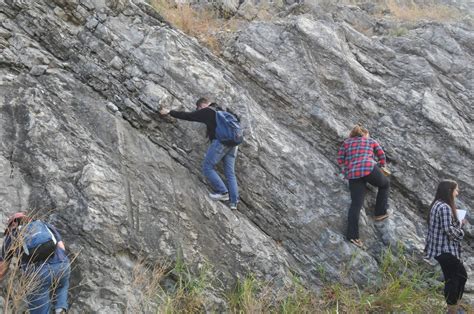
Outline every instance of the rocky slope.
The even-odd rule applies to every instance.
[[[474,37],[472,22],[447,23],[421,22],[409,25],[401,36],[394,35],[398,24],[371,16],[358,7],[342,7],[330,14],[309,6],[298,7],[287,16],[265,22],[256,21],[234,36],[220,58],[165,22],[152,8],[142,1],[59,0],[45,1],[0,0],[0,151],[1,213],[4,219],[14,211],[36,209],[59,227],[71,252],[78,254],[73,273],[72,312],[130,312],[141,299],[134,286],[133,270],[143,257],[146,263],[173,261],[180,255],[194,269],[205,263],[213,265],[215,275],[228,287],[248,273],[283,284],[295,273],[312,289],[320,287],[320,268],[331,280],[364,285],[373,280],[381,249],[401,242],[409,253],[421,254],[426,228],[425,215],[439,178],[455,178],[461,186],[460,205],[474,209],[473,73]],[[385,147],[392,164],[391,219],[377,224],[371,218],[375,192],[369,192],[361,219],[361,237],[367,244],[367,250],[360,250],[344,241],[346,214],[350,199],[345,182],[339,178],[335,159],[339,145],[354,122],[366,123],[372,135]],[[242,115],[248,138],[240,149],[236,170],[242,197],[238,212],[232,212],[225,204],[212,202],[199,167],[207,146],[201,125],[159,118],[157,112],[160,107],[191,110],[196,99],[205,94]],[[471,277],[474,264],[472,256],[472,231],[469,225],[466,243],[466,264]]]

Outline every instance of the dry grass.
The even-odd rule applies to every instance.
[[[252,274],[243,280],[238,282],[236,288],[228,294],[227,299],[229,310],[231,314],[252,313],[280,313],[284,314],[317,313],[329,313],[330,309],[326,308],[327,302],[320,297],[315,293],[305,288],[297,277],[293,277],[293,281],[278,289],[272,282],[265,282],[257,280]]]
[[[235,290],[230,293],[228,297],[229,308],[231,313],[263,313],[270,307],[273,302],[271,293],[273,288],[270,283],[261,282],[252,275],[250,275],[243,280],[238,282]]]
[[[4,301],[3,312],[6,313],[14,312],[12,313],[20,312],[26,308],[26,302],[25,302],[27,295],[35,291],[39,287],[39,283],[38,274],[34,272],[27,274],[23,273],[20,269],[20,259],[14,258],[10,264],[8,277],[6,285],[6,292],[4,296]]]
[[[405,21],[414,22],[422,20],[439,21],[451,21],[459,19],[461,17],[461,13],[456,9],[452,7],[437,3],[422,6],[414,3],[410,1],[406,1],[402,2],[394,0],[389,0],[386,4],[392,15],[397,19]]]
[[[395,251],[388,249],[383,253],[379,267],[379,280],[365,288],[330,282],[326,277],[324,269],[320,268],[316,269],[325,284],[320,294],[307,289],[295,275],[292,282],[280,287],[273,282],[262,281],[251,275],[237,282],[236,288],[226,293],[222,283],[216,282],[212,275],[214,272],[209,265],[203,267],[196,273],[191,273],[182,258],[178,258],[170,271],[160,265],[146,267],[141,261],[134,272],[134,288],[146,295],[148,305],[153,303],[153,307],[142,307],[134,312],[181,313],[205,313],[206,305],[212,303],[205,291],[215,291],[218,297],[226,300],[226,308],[229,313],[299,313],[441,313],[446,306],[442,293],[442,283],[437,281],[439,275],[422,263],[407,256],[400,245]],[[471,313],[473,308],[464,305],[465,310]]]
[[[163,290],[161,286],[162,281],[168,272],[167,267],[161,264],[149,265],[145,263],[144,259],[140,259],[136,264],[132,272],[132,288],[141,293],[138,297],[138,303],[128,308],[128,312],[156,312],[157,306],[158,308],[157,299],[158,295],[163,293]]]
[[[21,231],[17,236],[16,240],[12,241],[9,250],[5,252],[6,256],[12,256],[8,268],[7,280],[5,285],[6,289],[4,297],[3,313],[18,312],[26,307],[26,303],[25,302],[27,295],[35,291],[39,286],[38,274],[35,272],[24,273],[21,269],[21,260],[16,252],[22,251],[23,241],[23,235]]]
[[[13,256],[8,267],[8,273],[6,276],[6,282],[4,286],[4,295],[3,313],[22,313],[26,310],[27,306],[26,300],[28,295],[35,294],[40,284],[41,280],[39,277],[39,273],[42,268],[31,267],[27,267],[28,271],[21,270],[21,259],[17,253],[21,251],[24,241],[24,237],[23,233],[26,228],[23,227],[11,245],[6,255],[10,254]],[[44,216],[39,216],[35,214],[28,214],[32,221],[35,220],[40,220],[45,221]],[[54,291],[59,282],[59,278],[55,278],[51,290]],[[70,265],[74,265],[73,264],[78,255],[76,253],[70,260]],[[55,296],[53,296],[53,301]]]
[[[132,286],[136,291],[140,291],[138,304],[128,307],[129,312],[146,313],[150,312],[163,313],[201,313],[204,311],[206,299],[205,294],[205,290],[211,288],[212,279],[211,277],[212,269],[207,264],[202,267],[197,274],[192,274],[182,259],[178,258],[172,267],[169,266],[172,264],[167,262],[148,265],[143,258],[138,260],[132,274],[133,278]]]
[[[239,22],[233,18],[220,17],[216,10],[204,7],[200,8],[196,8],[188,4],[173,4],[166,0],[151,0],[150,3],[156,11],[158,11],[170,24],[179,29],[188,35],[196,38],[201,43],[218,55],[221,53],[221,46],[219,42],[219,38],[222,33],[232,33],[237,31]]]
[[[445,303],[442,293],[443,284],[437,281],[438,274],[407,256],[400,245],[394,253],[391,249],[386,250],[382,256],[379,272],[379,281],[363,289],[353,286],[347,286],[337,283],[332,283],[325,279],[324,269],[317,269],[326,285],[322,289],[322,293],[318,294],[305,288],[296,276],[292,283],[280,289],[269,283],[260,282],[251,276],[238,283],[237,287],[228,297],[229,312],[234,313],[344,313],[442,313],[445,307]],[[471,307],[464,305],[464,309],[469,313],[473,313]]]
[[[205,5],[195,6],[185,3],[178,4],[171,0],[149,0],[152,7],[164,17],[174,27],[195,38],[202,44],[208,48],[217,55],[221,55],[223,48],[223,41],[238,30],[249,21],[224,13]],[[442,4],[437,0],[427,1],[422,5],[417,4],[412,0],[373,0],[373,2],[379,8],[374,15],[378,16],[382,14],[388,12],[397,20],[408,22],[415,22],[423,20],[445,22],[462,19],[462,12],[454,7]],[[277,1],[271,4],[263,0],[255,9],[255,13],[254,20],[269,21],[275,18],[275,9],[283,7],[282,1]],[[368,2],[365,0],[321,0],[320,4],[324,6],[329,6],[335,8],[335,4],[357,5]],[[400,30],[395,34],[400,36]],[[368,29],[361,32],[368,33]]]
[[[377,15],[379,15],[388,8],[390,14],[399,20],[411,22],[415,22],[423,20],[446,22],[460,19],[462,16],[462,12],[454,7],[443,4],[438,0],[424,1],[422,5],[412,0],[372,0],[371,3],[376,4],[379,8]],[[349,5],[358,5],[367,3],[367,0],[321,0],[321,4],[325,6],[333,6],[334,4]]]

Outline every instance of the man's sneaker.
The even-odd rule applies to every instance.
[[[218,200],[225,201],[229,200],[229,194],[227,193],[209,193],[210,198],[214,200]]]
[[[231,203],[230,205],[230,209],[233,210],[237,210],[237,204],[235,203]]]

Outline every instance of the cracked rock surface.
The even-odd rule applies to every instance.
[[[78,254],[73,271],[71,296],[72,312],[129,313],[141,301],[134,285],[133,270],[139,262],[174,261],[180,253],[188,265],[212,264],[217,278],[228,288],[249,273],[283,286],[296,273],[307,286],[317,290],[321,286],[320,269],[324,269],[328,280],[364,285],[374,280],[381,251],[400,242],[409,254],[422,255],[427,211],[440,178],[455,178],[461,186],[460,206],[474,210],[474,132],[473,80],[474,31],[470,21],[455,23],[420,22],[410,26],[402,36],[392,36],[390,23],[384,24],[357,7],[343,7],[329,15],[308,8],[270,21],[255,21],[235,35],[219,58],[180,31],[172,28],[144,1],[42,0],[34,1],[0,0],[0,183],[1,221],[18,210],[37,209],[59,228],[71,253]],[[240,210],[232,212],[224,203],[210,201],[200,165],[207,147],[203,125],[160,118],[157,112],[162,107],[192,111],[196,99],[204,94],[239,113],[246,129],[246,142],[241,146],[236,167],[241,196]],[[345,182],[337,176],[336,151],[352,125],[362,121],[385,149],[391,162],[390,220],[376,224],[372,219],[375,191],[369,190],[360,221],[361,237],[368,247],[362,251],[345,241],[344,234],[350,196]],[[472,278],[472,230],[468,224],[464,245],[466,266]],[[473,290],[468,280],[467,293]]]

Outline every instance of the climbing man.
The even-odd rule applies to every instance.
[[[175,118],[183,120],[199,122],[205,124],[207,128],[207,133],[210,143],[202,165],[202,170],[204,175],[212,186],[213,192],[208,195],[214,200],[221,200],[226,201],[230,199],[230,208],[235,211],[239,200],[238,187],[235,172],[235,163],[237,155],[238,145],[243,141],[243,136],[238,117],[229,111],[225,111],[216,104],[203,97],[197,100],[196,105],[196,111],[190,112],[185,112],[170,110],[162,108],[159,113],[163,116],[170,115]],[[215,169],[216,165],[222,160],[224,168],[224,174],[227,180],[227,187]],[[224,134],[230,134],[230,138]]]
[[[14,260],[14,269],[19,265],[21,282],[25,283],[26,300],[31,314],[48,314],[53,308],[56,313],[65,313],[69,307],[67,302],[70,273],[70,262],[66,254],[64,242],[55,227],[40,220],[33,220],[24,213],[20,212],[12,215],[8,220],[0,258],[0,281],[2,281]]]

